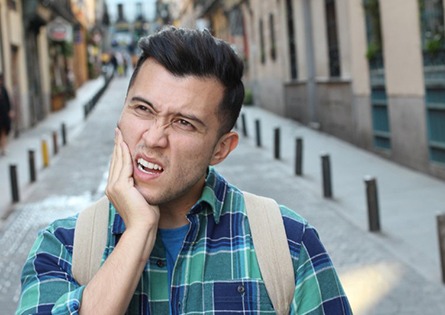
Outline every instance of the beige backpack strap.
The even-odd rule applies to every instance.
[[[290,306],[294,295],[295,287],[295,277],[289,247],[279,206],[273,199],[258,196],[247,192],[243,192],[246,206],[246,210],[252,235],[254,246],[262,276],[269,296],[277,314],[289,314]]]
[[[99,269],[101,262],[104,250],[106,246],[108,232],[109,202],[106,195],[87,208],[80,212],[76,224],[74,235],[72,269],[72,273],[77,282],[82,285],[86,285]]]

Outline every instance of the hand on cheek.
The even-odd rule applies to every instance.
[[[133,164],[131,155],[128,146],[124,141],[120,130],[116,127],[115,134],[115,141],[109,173],[108,181],[106,190],[106,194],[121,216],[125,223],[127,229],[137,226],[143,226],[148,227],[158,223],[159,217],[159,211],[158,207],[149,205],[139,191],[134,187],[133,170]]]

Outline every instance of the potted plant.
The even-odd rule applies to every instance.
[[[61,109],[65,106],[66,101],[65,92],[65,86],[55,85],[51,87],[51,107],[52,111],[57,111]]]

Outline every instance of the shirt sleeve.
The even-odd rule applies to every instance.
[[[315,229],[306,224],[302,239],[296,272],[296,287],[292,309],[295,314],[338,314],[348,315],[353,313],[332,262],[326,250],[322,244]]]
[[[16,314],[77,314],[80,307],[84,286],[80,286],[73,278],[71,270],[72,249],[75,221],[73,220],[61,220],[54,223],[40,233],[32,247],[23,268],[21,277],[22,289],[20,301],[17,309]]]

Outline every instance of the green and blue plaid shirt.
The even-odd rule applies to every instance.
[[[127,311],[128,314],[208,314],[236,313],[241,314],[275,314],[261,276],[253,246],[242,193],[225,181],[221,175],[211,168],[200,200],[193,206],[188,215],[190,226],[174,268],[171,287],[168,286],[166,256],[162,241],[158,238]],[[56,314],[77,314],[80,307],[84,286],[80,286],[72,276],[71,263],[76,216],[56,221],[40,233],[23,268],[22,279],[22,294],[17,314],[51,313]],[[353,314],[330,258],[320,241],[316,232],[303,218],[288,208],[280,206],[296,275],[296,289],[291,308],[291,314]],[[125,229],[123,221],[111,204],[108,242],[103,259],[109,256]]]

